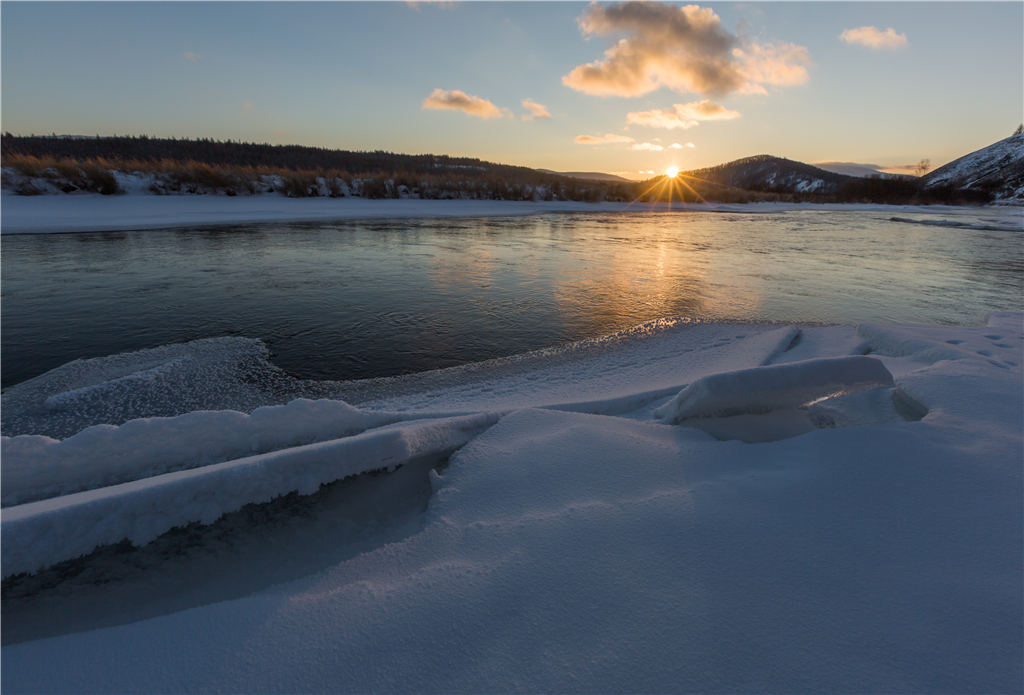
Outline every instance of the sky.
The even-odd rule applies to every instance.
[[[16,134],[141,135],[293,144],[349,150],[444,154],[559,171],[600,171],[640,179],[673,167],[693,170],[760,153],[808,162],[853,162],[904,174],[924,158],[936,167],[1009,136],[1024,119],[1024,2],[703,3],[453,2],[110,2],[4,2],[0,3],[0,129]]]

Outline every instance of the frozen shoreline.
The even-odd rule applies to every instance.
[[[92,427],[61,442],[33,435],[4,439],[4,494],[80,481],[79,492],[2,509],[4,574],[76,557],[97,543],[145,542],[173,526],[222,517],[188,544],[170,550],[111,550],[58,580],[56,591],[5,601],[2,687],[8,692],[289,691],[301,692],[726,691],[1001,692],[1018,688],[1024,650],[1021,433],[1024,314],[991,313],[982,327],[889,324],[819,327],[700,324],[563,362],[530,362],[481,380],[444,379],[411,392],[382,393],[356,410],[332,401],[297,402],[251,414],[203,411]],[[28,384],[6,410],[48,413],[85,408],[103,393],[132,405],[160,397],[189,364],[214,359],[187,345],[83,362]],[[379,482],[418,476],[422,510],[372,497],[355,517],[323,503],[270,522],[239,507],[295,490],[316,495],[325,481],[407,462]],[[244,340],[204,341],[228,363]],[[217,393],[247,381],[228,369],[220,382],[202,384]]]
[[[977,208],[938,206],[890,206],[867,204],[800,204],[776,203],[675,205],[638,203],[592,203],[569,201],[531,202],[506,201],[393,199],[373,200],[352,197],[291,199],[277,194],[229,197],[208,195],[162,196],[135,194],[105,196],[90,194],[18,196],[4,189],[0,202],[0,231],[3,235],[147,230],[202,226],[284,222],[305,222],[379,218],[520,216],[550,213],[597,212],[713,212],[757,214],[807,210],[820,211],[856,211],[977,216],[979,212],[1007,220],[1020,220],[1024,209],[1004,206]]]

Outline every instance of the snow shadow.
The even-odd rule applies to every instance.
[[[313,495],[286,494],[264,504],[250,504],[206,526],[196,523],[170,530],[142,547],[133,546],[128,540],[98,548],[86,556],[53,565],[37,573],[11,576],[2,583],[2,645],[12,644],[134,622],[208,604],[235,599],[314,574],[373,549],[402,540],[421,531],[431,493],[430,470],[447,466],[448,455],[434,455],[417,458],[389,473],[377,470],[324,485]]]

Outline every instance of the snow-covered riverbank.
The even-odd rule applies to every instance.
[[[0,201],[0,231],[4,234],[51,233],[134,230],[270,222],[323,221],[366,218],[435,217],[476,217],[526,215],[554,212],[688,211],[712,211],[736,213],[759,213],[804,210],[858,210],[890,212],[895,215],[920,214],[934,215],[944,218],[975,217],[980,213],[995,220],[998,225],[1016,228],[1024,227],[1024,210],[1012,207],[964,208],[940,206],[825,205],[780,203],[675,205],[639,203],[630,204],[559,201],[542,202],[402,199],[370,200],[359,198],[290,198],[277,194],[254,196],[174,195],[160,196],[137,193],[109,196],[92,194],[20,196],[5,190]]]
[[[984,327],[867,324],[856,327],[689,325],[467,369],[381,382],[358,409],[319,399],[252,413],[199,412],[90,428],[62,442],[38,437],[4,438],[4,495],[38,500],[3,509],[3,573],[31,570],[128,537],[140,544],[187,520],[216,522],[192,544],[166,556],[152,549],[93,556],[81,581],[66,572],[56,591],[30,590],[31,576],[5,588],[2,689],[9,692],[732,691],[1002,692],[1019,689],[1024,649],[1024,530],[1022,466],[1024,314],[992,314]],[[4,417],[19,412],[25,422],[68,415],[108,392],[140,411],[179,374],[199,374],[195,360],[213,350],[247,352],[241,338],[207,342],[191,358],[188,347],[80,363],[4,392]],[[354,517],[322,501],[273,524],[236,509],[295,489],[307,494],[339,477],[404,463],[397,473],[374,480],[420,479],[429,502],[382,519],[376,508],[397,504],[384,496]],[[222,382],[194,384],[212,403],[237,380],[259,401],[260,380],[220,368]],[[241,527],[244,541],[223,542]]]

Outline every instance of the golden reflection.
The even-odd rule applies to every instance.
[[[652,319],[683,315],[687,316],[702,315],[708,289],[706,285],[707,258],[687,244],[668,243],[665,239],[644,241],[633,238],[617,240],[614,228],[606,230],[607,236],[597,245],[579,249],[573,262],[564,264],[560,278],[553,283],[554,297],[564,321],[578,333],[601,335],[632,327]],[[677,217],[671,224],[680,234],[685,233]],[[665,229],[651,236],[663,236]]]

